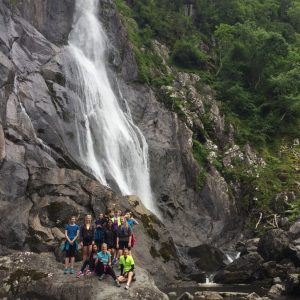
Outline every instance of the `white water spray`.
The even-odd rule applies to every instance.
[[[154,212],[157,212],[152,197],[148,161],[148,147],[145,139],[140,130],[134,125],[129,113],[124,113],[121,108],[110,84],[105,63],[108,39],[97,17],[99,0],[76,0],[76,6],[73,27],[69,37],[69,45],[66,50],[66,63],[65,70],[67,81],[67,86],[75,93],[73,103],[75,114],[76,137],[78,144],[79,160],[85,167],[89,168],[102,184],[117,186],[123,195],[135,194],[139,196],[146,207]]]

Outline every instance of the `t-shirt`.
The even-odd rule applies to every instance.
[[[77,234],[77,232],[80,228],[79,225],[75,224],[73,225],[67,224],[69,225],[66,225],[65,229],[67,232],[67,234],[70,240],[73,240]]]
[[[110,257],[111,257],[111,254],[108,252],[105,253],[101,251],[97,253],[97,255],[98,259],[102,261],[103,263],[103,264],[107,265]]]
[[[129,241],[129,237],[132,235],[132,231],[130,227],[128,225],[128,231],[125,226],[119,226],[117,233],[118,238],[119,236],[119,241],[127,242]]]
[[[133,225],[135,224],[133,220],[131,219],[127,219],[127,222],[131,229],[132,231],[133,229]]]
[[[119,260],[120,267],[122,264],[124,269],[123,269],[125,273],[130,271],[130,270],[134,264],[134,261],[132,257],[133,256],[127,255],[126,259],[124,255],[122,255]]]

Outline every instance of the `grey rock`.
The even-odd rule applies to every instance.
[[[212,272],[217,270],[225,266],[226,257],[224,253],[219,249],[215,247],[208,245],[204,244],[196,247],[193,247],[188,250],[188,254],[194,259],[194,264],[201,270],[207,271],[208,272]]]
[[[251,300],[261,300],[262,299],[259,295],[254,292],[252,293],[245,297],[247,298],[244,299]]]
[[[281,281],[280,277],[275,277],[273,280],[274,285],[275,284],[279,284],[282,283],[282,279]]]
[[[6,55],[4,55],[0,50],[0,87],[1,87],[8,82],[12,80],[14,67],[12,63],[8,58]]]
[[[296,239],[300,238],[300,222],[298,221],[293,224],[292,225],[289,229],[289,234],[292,239]]]
[[[5,141],[3,129],[2,125],[0,123],[0,162],[4,159],[6,155],[5,146]]]
[[[74,0],[52,0],[40,1],[30,0],[26,2],[20,1],[17,2],[17,6],[20,12],[20,15],[33,25],[39,31],[50,41],[59,44],[65,44],[73,21],[73,15],[75,4]]]
[[[281,284],[276,284],[272,286],[268,292],[268,296],[272,298],[272,299],[275,298],[275,299],[280,296],[285,292],[285,287]]]
[[[188,292],[183,293],[182,295],[177,298],[177,300],[193,300],[194,298],[194,296]]]
[[[285,283],[285,289],[287,294],[292,295],[299,295],[300,291],[300,275],[295,273],[293,274],[289,274]]]
[[[240,283],[250,283],[256,280],[262,279],[261,269],[261,265],[263,261],[262,257],[256,253],[250,253],[252,254],[245,255],[239,258],[232,263],[227,266],[222,270],[217,272],[213,279],[217,283],[231,284]]]
[[[212,291],[205,291],[201,292],[196,292],[195,294],[195,298],[193,299],[197,299],[214,300],[222,300],[223,298],[223,297],[220,293]]]
[[[289,244],[289,239],[288,234],[284,231],[280,229],[273,229],[275,230],[271,230],[262,237],[258,245],[258,251],[261,256],[267,261],[272,260],[279,261],[287,257],[288,248]]]
[[[75,275],[64,275],[61,264],[56,262],[52,254],[48,253],[35,254],[31,252],[22,253],[18,252],[12,255],[1,257],[0,261],[0,265],[3,275],[0,279],[1,283],[4,284],[4,288],[0,289],[0,297],[9,297],[9,299],[16,299],[20,298],[25,299],[35,299],[76,299],[84,299],[89,300],[96,299],[129,299],[156,299],[165,300],[169,298],[158,290],[150,276],[147,272],[137,266],[136,273],[138,274],[137,279],[131,286],[128,292],[122,288],[117,288],[114,284],[113,280],[110,278],[101,282],[94,276],[85,277],[78,280]],[[80,268],[80,262],[76,267]]]
[[[170,292],[169,291],[168,296],[170,299],[175,299],[177,297],[177,293],[175,292]]]

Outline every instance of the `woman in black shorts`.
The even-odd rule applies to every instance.
[[[125,217],[122,217],[121,220],[121,225],[118,227],[117,236],[116,246],[119,251],[118,256],[120,257],[122,254],[124,249],[126,248],[130,250],[131,246],[132,232],[130,226],[129,226]]]
[[[92,246],[94,243],[95,228],[92,224],[92,216],[90,215],[86,215],[84,220],[84,224],[80,227],[80,232],[81,246],[83,250],[83,261],[86,261],[88,257],[89,258],[92,251]]]
[[[111,253],[112,257],[112,263],[115,264],[116,264],[117,256],[117,254],[115,250],[116,248],[116,232],[115,232],[113,227],[113,223],[111,219],[109,219],[107,225],[106,230],[104,236],[104,240],[107,245],[108,251]]]

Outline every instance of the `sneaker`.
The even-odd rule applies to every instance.
[[[64,269],[64,274],[68,274],[69,273],[69,269],[67,268]]]
[[[127,283],[126,286],[124,287],[127,291],[129,289],[129,285]]]
[[[117,287],[121,287],[121,285],[119,281],[117,280],[115,280],[116,284]]]
[[[74,269],[72,267],[69,272],[70,274],[74,274]]]
[[[102,274],[99,278],[100,282],[101,281],[104,279],[105,275],[106,274]]]
[[[85,275],[84,274],[84,273],[80,271],[76,273],[76,277],[79,278]]]
[[[118,263],[118,259],[114,258],[112,264],[115,265]]]

